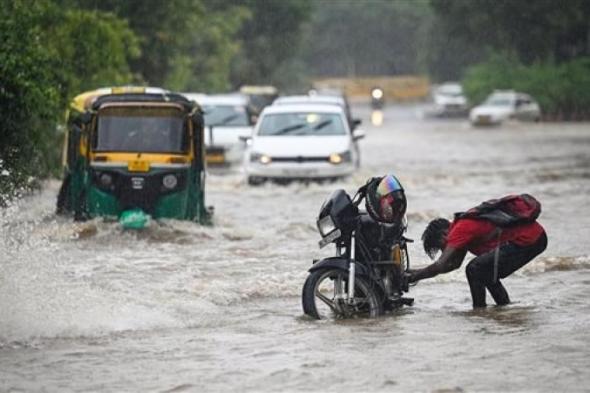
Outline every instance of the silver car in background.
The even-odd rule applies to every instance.
[[[250,107],[248,98],[240,93],[234,94],[204,95],[185,94],[189,99],[193,99],[200,104],[204,112],[205,130],[205,142],[208,165],[232,165],[241,163],[244,150],[243,138],[251,136],[255,120],[255,116]]]
[[[467,100],[464,94],[461,84],[454,82],[446,82],[434,88],[432,94],[434,106],[433,111],[433,115],[441,117],[462,116],[466,116],[469,109]]]
[[[480,105],[473,108],[470,112],[469,118],[472,125],[477,126],[484,125],[492,125],[499,124],[508,119],[513,119],[523,121],[539,121],[541,118],[541,111],[539,105],[530,95],[510,90],[498,90],[490,94],[486,100]]]

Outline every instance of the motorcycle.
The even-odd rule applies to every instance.
[[[371,101],[370,103],[372,111],[371,112],[371,123],[375,126],[382,126],[384,118],[382,109],[383,109],[385,103],[384,90],[378,87],[376,87],[371,90]]]
[[[374,87],[371,91],[371,109],[375,111],[383,109],[385,103],[384,90],[378,87]]]
[[[335,190],[321,207],[317,221],[317,227],[322,238],[319,243],[320,249],[331,243],[335,244],[336,256],[314,261],[304,285],[302,293],[302,302],[304,313],[315,319],[321,319],[333,316],[337,318],[377,317],[390,310],[413,304],[414,299],[402,296],[410,289],[404,273],[410,268],[410,263],[407,244],[414,241],[404,236],[407,228],[407,222],[404,216],[403,223],[387,224],[376,221],[366,212],[359,209],[359,205],[366,196],[367,185],[360,187],[352,199],[344,190]]]

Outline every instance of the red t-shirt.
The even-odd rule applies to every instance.
[[[491,236],[497,227],[486,220],[466,218],[462,219],[456,220],[450,226],[447,238],[447,246],[459,249],[465,249],[477,256],[495,249],[498,244],[498,236]],[[500,238],[500,244],[511,242],[520,246],[525,246],[532,245],[544,231],[543,227],[536,222],[511,228],[503,228]]]

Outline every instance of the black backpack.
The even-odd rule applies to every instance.
[[[534,222],[541,213],[541,204],[537,199],[528,194],[522,194],[518,195],[510,195],[497,199],[493,199],[482,202],[481,204],[464,212],[455,213],[455,220],[464,218],[485,219],[500,228],[507,228]]]

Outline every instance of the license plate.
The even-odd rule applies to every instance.
[[[340,229],[337,229],[319,241],[319,247],[320,249],[337,239],[342,236]]]
[[[490,116],[479,116],[478,118],[478,122],[482,124],[488,124],[492,121],[491,120]]]
[[[314,169],[283,169],[282,171],[283,175],[287,176],[298,177],[302,177],[306,176],[315,175],[318,171]]]
[[[131,180],[131,184],[133,189],[136,190],[140,190],[144,188],[144,185],[145,179],[141,177],[132,177]]]
[[[148,172],[150,168],[150,163],[147,161],[130,161],[128,164],[128,170],[131,172]]]

